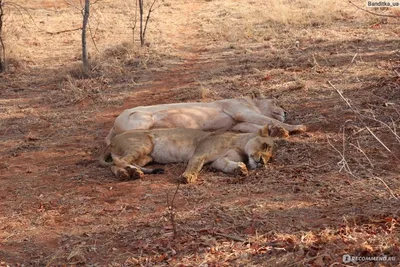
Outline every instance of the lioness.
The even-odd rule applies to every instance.
[[[134,129],[178,128],[189,128],[210,131],[226,131],[230,130],[242,132],[256,132],[261,129],[263,125],[278,125],[290,132],[301,132],[306,130],[306,126],[302,125],[291,125],[283,123],[286,117],[286,112],[281,108],[275,105],[274,100],[264,98],[261,94],[239,99],[228,99],[205,103],[183,103],[167,104],[148,106],[141,106],[124,110],[116,119],[112,128],[109,132],[105,140],[107,145],[109,145],[112,137],[122,132]]]
[[[213,133],[192,129],[175,128],[171,129],[133,130],[122,133],[112,138],[111,143],[102,154],[99,159],[102,166],[109,166],[113,164],[105,162],[105,158],[111,154],[114,165],[111,170],[117,178],[124,180],[131,178],[140,178],[146,173],[157,173],[163,171],[163,169],[154,169],[142,168],[150,162],[167,163],[189,162],[185,171],[182,175],[183,182],[192,183],[196,181],[199,172],[202,168],[204,164],[211,163],[212,168],[228,173],[237,173],[241,175],[248,175],[248,169],[254,169],[259,165],[263,165],[267,163],[272,155],[274,144],[273,140],[268,133],[268,126],[265,126],[256,133],[234,133],[230,132],[220,133]]]

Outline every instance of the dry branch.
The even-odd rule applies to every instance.
[[[180,186],[180,184],[178,184],[174,193],[171,202],[169,199],[169,195],[167,192],[167,208],[169,216],[170,221],[172,226],[173,232],[173,238],[175,239],[177,236],[177,230],[176,226],[175,217],[174,206],[173,206],[175,198]]]
[[[351,1],[349,0],[348,2],[352,5],[358,9],[370,14],[377,16],[384,17],[398,18],[399,20],[400,16],[396,15],[389,15],[376,13],[360,7],[355,4]]]
[[[82,27],[77,28],[71,29],[58,31],[56,32],[52,32],[46,31],[44,32],[51,35],[55,35],[65,33],[76,31],[82,30]]]
[[[389,152],[391,152],[391,150],[377,137],[371,130],[367,125],[366,128],[375,139]]]
[[[229,235],[217,232],[213,234],[215,234],[215,235],[223,237],[230,239],[234,241],[240,242],[244,242],[248,241],[242,238],[237,236]]]
[[[361,117],[367,117],[362,114],[355,108],[351,105],[349,100],[343,96],[342,92],[335,87],[329,80],[328,82],[329,85],[336,90],[336,91],[349,107],[355,114],[359,116],[365,128],[379,143],[381,145],[397,159],[399,159],[392,152],[372,131],[366,124]],[[342,158],[338,164],[342,166],[339,171],[344,169],[350,174],[354,177],[356,177],[351,170],[349,166],[345,157],[345,152],[344,148],[345,144],[345,140],[344,129],[343,132],[343,152],[341,152],[328,140],[329,145],[335,149],[339,154]],[[394,199],[398,200],[398,198],[387,184],[383,179],[373,174],[371,170],[369,170],[363,166],[360,162],[356,160],[359,165],[369,173],[371,177],[381,182],[384,186],[389,192]],[[366,154],[360,147],[360,146],[357,140],[358,147],[352,144],[354,147],[366,157],[369,162],[370,166],[374,167],[371,161]],[[393,130],[385,123],[373,118],[374,121],[380,122],[389,128],[398,140],[398,135],[396,134],[395,129]],[[366,118],[370,119],[369,117]],[[354,61],[354,56],[353,59]]]
[[[345,171],[355,178],[359,178],[355,175],[354,175],[350,168],[346,159],[344,155],[344,151],[343,153],[336,148],[330,141],[328,137],[327,136],[327,141],[330,146],[341,156],[341,160],[337,163],[340,167],[339,172],[341,172],[344,168],[345,170]]]
[[[145,37],[148,24],[150,17],[152,12],[160,6],[155,6],[158,0],[153,0],[148,10],[148,11],[144,25],[143,25],[144,5],[144,0],[138,0],[139,6],[139,17],[140,27],[139,32],[141,44],[141,46],[144,46],[145,42]],[[136,17],[136,12],[135,15]]]
[[[150,18],[151,13],[155,10],[155,8],[153,9],[154,4],[158,1],[157,0],[153,0],[153,1],[148,11],[148,12],[145,23],[143,31],[143,41],[142,45],[144,44],[145,36],[147,28],[148,23]]]
[[[134,0],[135,2],[135,6],[134,19],[132,29],[132,33],[133,43],[135,43],[135,32],[137,21],[137,12],[138,4],[138,0]]]
[[[366,154],[361,148],[361,147],[357,139],[357,146],[351,143],[349,144],[352,146],[356,148],[359,152],[363,154],[368,161],[371,167],[374,168],[374,166],[372,162]]]
[[[360,120],[364,126],[377,141],[389,152],[392,153],[392,151],[377,137],[362,119],[363,118],[365,117],[369,119],[371,119],[370,117],[366,117],[365,115],[361,114],[358,110],[351,105],[350,100],[345,97],[344,96],[341,91],[336,88],[329,80],[328,83],[340,96],[345,102],[348,106],[354,113],[360,117]],[[386,123],[385,123],[378,120],[374,118],[372,118],[372,120],[379,122],[388,127],[391,131],[391,132],[395,134],[397,140],[398,136]],[[397,159],[398,159],[396,155],[393,154],[393,156]]]

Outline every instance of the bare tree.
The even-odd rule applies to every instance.
[[[83,67],[84,75],[87,75],[89,71],[88,51],[87,50],[86,35],[88,22],[89,18],[90,0],[85,0],[85,4],[84,8],[82,12],[83,17],[82,32],[82,55]]]
[[[147,13],[146,19],[144,22],[144,0],[137,0],[139,4],[137,8],[139,8],[139,33],[141,46],[144,46],[145,42],[145,37],[148,24],[151,14],[158,6],[156,6],[156,2],[157,4],[158,0],[152,0],[152,3],[151,3]],[[135,13],[135,24],[136,22],[136,11]]]
[[[2,32],[3,28],[4,8],[3,10],[4,4],[3,0],[0,0],[0,72],[1,72],[5,71],[6,67],[5,60],[5,46],[3,41],[3,37]]]

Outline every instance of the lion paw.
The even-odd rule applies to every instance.
[[[271,137],[284,138],[290,137],[289,136],[289,131],[286,130],[286,129],[279,125],[274,125],[269,129],[270,133],[269,133]]]
[[[115,174],[118,179],[122,181],[126,181],[130,179],[130,174],[124,169],[120,169],[116,171],[116,174]]]
[[[184,174],[186,173],[182,174],[182,175],[181,179],[180,179],[182,183],[194,183],[197,179],[197,175],[193,174]]]
[[[143,178],[144,174],[141,170],[135,167],[129,167],[131,166],[127,167],[126,168],[126,169],[129,174],[129,178],[132,179],[139,179]]]
[[[289,132],[298,132],[298,133],[302,132],[306,132],[307,128],[307,126],[303,125],[294,125],[293,129]]]
[[[248,170],[246,166],[243,162],[239,162],[237,168],[235,169],[235,173],[241,176],[247,176],[249,174]]]

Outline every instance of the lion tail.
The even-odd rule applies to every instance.
[[[111,157],[111,152],[110,145],[107,145],[102,151],[98,159],[101,166],[108,167],[112,165],[114,163],[110,162],[107,162],[106,159],[110,157]]]
[[[164,169],[162,168],[153,168],[155,169],[146,168],[138,166],[138,168],[140,168],[141,169],[143,173],[148,174],[160,174],[164,173]]]

